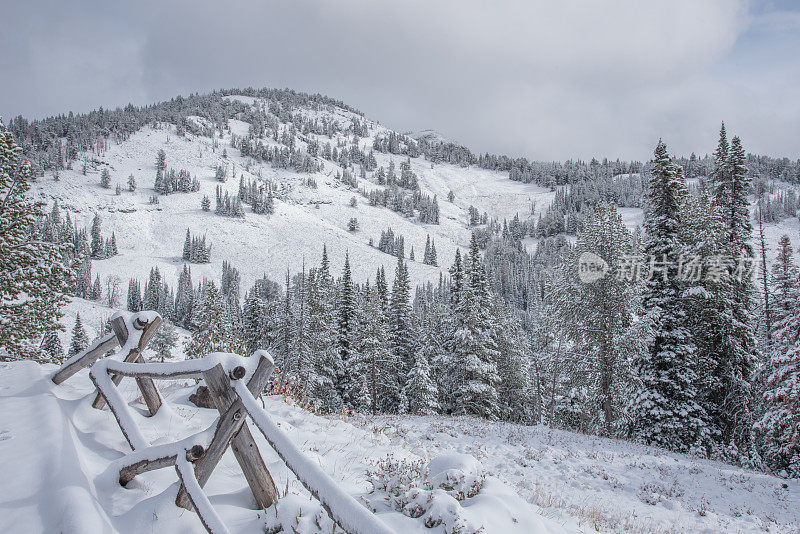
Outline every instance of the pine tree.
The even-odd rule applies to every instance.
[[[70,252],[72,246],[47,242],[31,231],[39,218],[44,216],[43,203],[31,201],[27,196],[31,171],[29,164],[20,161],[21,149],[16,144],[4,124],[0,121],[0,217],[0,340],[0,344],[10,355],[26,357],[40,357],[39,340],[42,334],[63,329],[58,322],[61,316],[60,308],[66,301],[66,294],[75,281],[73,272],[65,264],[63,257]]]
[[[497,360],[498,354],[491,329],[489,314],[490,296],[475,232],[471,240],[470,252],[464,263],[463,279],[459,283],[459,293],[453,303],[454,326],[450,344],[456,365],[460,366],[459,378],[454,395],[454,408],[457,413],[476,415],[489,419],[496,419],[499,414],[497,387],[499,379],[497,372]]]
[[[772,341],[766,388],[764,395],[765,413],[755,426],[764,434],[765,442],[763,449],[768,465],[776,471],[782,471],[793,477],[800,477],[800,307],[800,272],[794,262],[793,253],[788,236],[781,237],[779,254],[772,268],[771,278],[774,318],[772,333]]]
[[[56,363],[62,362],[64,358],[64,350],[57,332],[53,331],[50,331],[45,333],[40,347],[42,352],[49,361]]]
[[[753,318],[755,287],[751,270],[754,265],[754,253],[750,240],[752,232],[748,196],[750,185],[746,164],[746,155],[738,137],[734,137],[728,146],[724,124],[721,129],[718,147],[714,155],[714,169],[712,173],[716,202],[719,207],[725,228],[724,253],[734,265],[729,267],[729,283],[720,297],[726,307],[725,322],[721,328],[719,366],[716,372],[719,379],[719,388],[710,397],[714,405],[714,418],[721,430],[720,445],[726,449],[725,455],[731,460],[754,466],[759,462],[752,431],[753,423],[753,394],[751,382],[757,358],[754,322]]]
[[[431,377],[431,370],[428,359],[429,354],[437,355],[439,346],[433,328],[428,327],[422,330],[414,356],[414,362],[406,382],[403,393],[407,400],[409,413],[417,415],[434,415],[440,407],[437,398],[438,392],[435,384]]]
[[[230,326],[226,321],[224,304],[221,295],[214,282],[207,282],[203,290],[202,297],[194,315],[194,321],[196,328],[186,346],[186,358],[200,358],[211,352],[230,352],[234,347]]]
[[[194,295],[191,277],[191,270],[184,264],[183,268],[179,277],[175,300],[175,319],[176,323],[186,328],[192,327],[192,320],[194,304]]]
[[[402,391],[406,379],[413,364],[413,353],[414,339],[412,327],[412,312],[409,301],[410,297],[410,281],[406,265],[402,258],[399,254],[391,293],[389,314],[390,336],[390,343],[395,362],[394,368],[386,371],[397,373],[399,385]],[[391,411],[397,412],[402,410],[405,404],[403,397],[397,400],[397,405],[392,407]]]
[[[128,188],[130,192],[135,192],[136,188],[136,182],[135,178],[133,174],[131,174],[128,179]]]
[[[206,212],[210,211],[211,203],[209,197],[206,195],[204,195],[201,202],[201,207],[202,211]]]
[[[630,396],[630,363],[640,355],[631,350],[635,338],[639,335],[633,320],[638,314],[638,297],[634,281],[625,276],[609,275],[586,284],[578,278],[579,261],[583,254],[595,254],[612,266],[621,264],[631,249],[631,236],[614,205],[601,203],[586,217],[578,235],[574,252],[568,256],[569,277],[552,292],[566,338],[572,342],[576,356],[571,371],[576,377],[575,386],[587,391],[582,408],[595,430],[613,436],[617,430],[617,420],[624,412],[625,402]]]
[[[160,271],[157,267],[153,267],[150,272],[149,279],[144,289],[143,309],[148,310],[157,311],[160,307],[161,286],[162,286]]]
[[[171,350],[176,346],[178,339],[177,331],[172,323],[168,320],[164,320],[153,336],[150,343],[150,348],[154,351],[157,358],[162,362],[172,357]]]
[[[103,259],[106,257],[106,253],[102,233],[101,226],[102,222],[99,213],[94,216],[91,229],[91,254],[93,259]]]
[[[116,241],[115,234],[113,231],[112,234],[110,241],[110,245],[108,248],[108,256],[112,257],[118,255],[118,250]]]
[[[107,167],[102,169],[100,180],[100,186],[104,188],[109,190],[111,181],[110,173]]]
[[[77,314],[75,324],[73,328],[69,349],[66,357],[70,357],[83,351],[89,345],[89,340],[80,318],[80,314]]]
[[[336,336],[337,326],[334,314],[335,290],[330,272],[326,248],[324,245],[321,266],[309,275],[309,345],[315,361],[307,367],[307,375],[302,378],[305,387],[313,398],[317,400],[319,408],[329,411],[339,411],[343,406],[341,397],[336,386],[340,381],[343,371],[340,352],[336,343],[331,342]]]
[[[132,312],[137,312],[142,310],[142,299],[141,292],[138,280],[130,278],[128,286],[127,309]]]
[[[634,437],[643,442],[681,452],[698,451],[707,438],[706,415],[698,402],[695,347],[687,325],[687,309],[680,296],[684,286],[679,279],[677,269],[680,252],[679,234],[681,226],[680,211],[687,194],[681,170],[672,161],[663,142],[659,141],[652,164],[649,192],[647,196],[645,256],[654,262],[644,289],[642,306],[647,324],[651,331],[647,344],[647,351],[636,363],[640,384],[631,404]]]
[[[189,230],[187,227],[186,235],[183,247],[182,258],[185,261],[191,261],[192,257],[192,246],[191,235]]]

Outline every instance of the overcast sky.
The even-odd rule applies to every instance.
[[[648,159],[659,136],[675,154],[713,151],[720,121],[725,119],[729,132],[740,135],[747,151],[800,158],[800,2],[751,0],[562,0],[412,0],[385,2],[373,0],[205,1],[27,0],[3,3],[0,25],[0,115],[6,118],[20,114],[33,118],[69,111],[150,103],[182,94],[236,86],[285,87],[335,96],[398,131],[433,129],[476,150],[545,159],[590,158]]]

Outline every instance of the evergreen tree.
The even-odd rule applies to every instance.
[[[101,223],[102,223],[99,213],[94,216],[91,229],[91,254],[93,259],[104,259],[106,256],[104,241],[102,237]]]
[[[71,357],[83,351],[89,345],[89,340],[80,318],[80,314],[77,314],[75,324],[72,331],[71,339],[67,357]]]
[[[609,265],[621,265],[631,250],[631,236],[614,206],[600,203],[586,218],[578,234],[574,252],[568,256],[568,264],[562,267],[571,273],[565,281],[554,288],[553,297],[567,339],[572,342],[575,355],[572,372],[576,377],[575,386],[587,392],[582,409],[594,428],[606,435],[615,435],[617,420],[624,412],[626,401],[630,397],[631,375],[630,370],[631,362],[639,357],[633,340],[641,335],[634,320],[638,313],[638,297],[634,280],[629,280],[625,273],[615,273],[586,284],[578,278],[579,262],[583,254],[594,254],[600,257]]]
[[[29,164],[20,161],[21,150],[16,144],[4,124],[0,122],[0,227],[0,343],[10,355],[26,357],[40,357],[39,340],[42,334],[63,329],[58,321],[61,316],[60,308],[65,303],[67,292],[74,282],[73,273],[63,260],[72,247],[67,244],[61,245],[45,241],[32,230],[37,220],[44,216],[43,203],[31,201],[27,196],[31,171]]]
[[[128,288],[127,309],[132,312],[137,312],[142,310],[143,303],[142,300],[141,292],[138,280],[134,279],[129,280]]]
[[[408,412],[415,415],[434,415],[440,407],[437,398],[438,392],[435,384],[431,377],[431,370],[428,359],[429,354],[437,355],[439,347],[433,328],[429,327],[422,330],[414,355],[414,363],[405,384],[403,393],[408,402]]]
[[[160,307],[161,303],[160,299],[162,286],[160,271],[157,267],[153,267],[150,272],[149,279],[144,289],[143,309],[148,310],[157,311]]]
[[[496,419],[499,414],[497,387],[499,379],[497,372],[497,360],[498,354],[493,336],[488,312],[491,302],[485,273],[481,260],[476,236],[473,232],[471,241],[470,252],[466,259],[461,279],[458,283],[458,292],[453,301],[453,324],[450,345],[458,375],[454,397],[454,409],[456,413],[476,415],[490,419]]]
[[[191,277],[191,270],[184,264],[183,268],[179,277],[175,300],[174,312],[176,323],[186,328],[192,327],[192,321],[194,302],[194,294]]]
[[[355,332],[357,324],[355,288],[352,279],[349,258],[349,253],[346,253],[342,276],[339,286],[339,292],[337,310],[337,342],[344,374],[338,387],[343,400],[348,408],[356,410],[360,400],[351,397],[356,382],[355,369],[353,369],[351,360],[355,353]]]
[[[186,358],[199,358],[213,352],[230,352],[234,347],[231,329],[226,319],[224,303],[221,295],[214,282],[207,282],[203,290],[201,301],[194,314],[194,321],[196,328],[186,346]]]
[[[171,351],[176,345],[178,340],[178,336],[175,328],[171,321],[165,319],[153,336],[150,343],[150,348],[154,351],[157,358],[163,363],[166,359],[171,359],[172,355]]]
[[[659,140],[652,163],[650,185],[647,197],[645,257],[652,258],[652,270],[645,285],[642,304],[646,320],[651,333],[647,341],[647,351],[636,363],[640,384],[631,404],[634,437],[641,441],[680,452],[699,451],[707,436],[706,415],[698,402],[695,347],[687,325],[687,311],[681,296],[683,285],[679,279],[677,269],[680,252],[679,234],[681,226],[680,211],[687,194],[681,170],[670,158],[665,144]]]
[[[793,253],[788,236],[781,237],[779,254],[772,268],[771,283],[773,290],[773,318],[772,341],[766,388],[764,395],[765,412],[755,427],[763,432],[765,440],[763,451],[769,466],[776,471],[782,471],[793,477],[800,477],[800,306],[800,272],[794,262]]]
[[[192,246],[191,235],[189,230],[187,227],[186,235],[183,247],[182,258],[185,261],[191,261],[192,255]]]
[[[413,355],[414,340],[412,326],[412,310],[409,302],[410,296],[410,281],[406,265],[402,256],[398,254],[398,261],[391,293],[389,314],[390,336],[390,343],[395,365],[385,372],[397,372],[399,386],[402,390],[414,360]],[[391,407],[391,411],[401,411],[405,405],[405,400],[401,397],[398,401],[398,405]]]
[[[56,363],[62,362],[64,358],[64,350],[57,332],[53,331],[47,331],[44,336],[40,347],[42,352],[49,361]]]
[[[110,173],[107,167],[102,169],[100,180],[100,186],[104,188],[109,190],[111,181]]]

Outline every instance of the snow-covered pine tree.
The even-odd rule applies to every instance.
[[[496,419],[499,415],[497,388],[499,377],[497,373],[497,361],[498,353],[494,340],[489,313],[491,298],[476,236],[473,231],[469,252],[464,261],[464,276],[454,310],[456,328],[452,345],[456,364],[463,367],[463,380],[458,386],[455,392],[455,408],[457,413],[476,415],[489,419]]]
[[[349,257],[349,253],[346,253],[341,279],[339,283],[339,292],[336,310],[337,316],[337,326],[336,341],[339,352],[343,372],[337,387],[345,405],[348,409],[355,410],[363,408],[363,399],[358,397],[361,391],[358,374],[351,359],[355,359],[356,328],[357,324],[355,288],[352,279]]]
[[[111,178],[110,173],[107,167],[104,167],[101,172],[100,183],[101,187],[108,189],[110,188]]]
[[[718,373],[720,380],[719,389],[710,396],[716,406],[713,414],[721,429],[720,445],[727,449],[725,454],[729,459],[753,466],[759,463],[758,453],[755,449],[753,430],[753,394],[751,382],[757,360],[754,313],[755,287],[750,266],[754,266],[754,253],[750,240],[752,232],[748,197],[750,185],[746,164],[746,155],[738,137],[734,137],[728,146],[724,124],[721,129],[718,147],[714,155],[714,169],[712,173],[716,202],[719,206],[727,237],[723,253],[735,264],[730,267],[730,284],[722,297],[729,312],[725,314],[726,324],[722,326],[721,351]]]
[[[211,352],[227,352],[232,350],[233,345],[230,327],[226,320],[225,308],[221,295],[214,282],[212,281],[205,284],[200,303],[195,311],[194,320],[196,327],[186,345],[186,358],[200,358]]]
[[[585,393],[581,408],[592,431],[614,436],[619,429],[619,419],[631,394],[631,363],[640,355],[631,352],[633,340],[640,335],[634,320],[638,314],[638,298],[636,282],[624,273],[612,273],[590,283],[585,283],[579,279],[579,261],[583,254],[596,254],[610,266],[622,266],[631,249],[631,236],[614,205],[600,203],[586,216],[578,234],[575,248],[566,258],[567,264],[562,267],[569,273],[563,283],[553,287],[552,297],[566,337],[571,343],[576,357],[570,361],[572,384]]]
[[[128,286],[127,309],[132,312],[137,312],[142,310],[142,299],[139,281],[135,279],[130,279]]]
[[[309,343],[314,359],[307,369],[307,375],[301,378],[302,383],[319,408],[328,411],[340,411],[343,405],[337,387],[343,372],[341,358],[335,339],[337,329],[335,313],[335,289],[330,269],[326,246],[323,246],[322,260],[320,267],[310,272],[308,285]]]
[[[102,222],[98,212],[94,217],[92,222],[91,233],[92,240],[91,241],[91,254],[93,259],[103,259],[106,257],[106,253],[103,239],[101,226]]]
[[[398,254],[398,260],[395,273],[395,279],[393,283],[389,307],[390,346],[394,359],[394,364],[384,371],[388,373],[396,372],[401,390],[404,386],[405,382],[414,360],[413,356],[414,340],[412,320],[412,312],[410,304],[410,281],[406,265],[401,254]],[[404,409],[405,401],[402,394],[397,406],[392,406],[391,411],[398,412]]]
[[[359,315],[359,339],[358,352],[364,363],[367,392],[369,399],[369,410],[374,414],[384,411],[388,411],[391,406],[399,405],[401,394],[396,374],[391,372],[391,364],[393,360],[393,356],[389,349],[389,335],[385,312],[385,308],[381,291],[376,285],[366,291]],[[381,279],[380,268],[376,276],[376,281]]]
[[[792,477],[800,477],[800,306],[800,272],[794,262],[792,249],[788,236],[781,237],[779,253],[772,268],[771,279],[773,302],[773,318],[768,375],[764,399],[765,413],[755,426],[764,434],[763,452],[769,467],[778,472],[783,472]]]
[[[185,263],[179,277],[175,300],[174,312],[175,316],[175,320],[178,325],[188,328],[192,326],[192,319],[194,303],[194,294],[191,277],[191,271]]]
[[[154,352],[157,358],[162,362],[172,357],[172,349],[176,346],[178,339],[177,331],[171,321],[165,319],[153,336],[149,346]]]
[[[646,258],[652,258],[652,269],[643,291],[642,306],[650,333],[647,343],[647,351],[635,362],[639,380],[638,389],[631,402],[630,411],[633,417],[633,437],[639,441],[681,452],[698,451],[707,438],[706,415],[698,402],[695,347],[688,329],[686,303],[680,298],[684,287],[678,276],[678,266],[681,249],[679,239],[681,225],[680,212],[687,194],[681,170],[671,159],[663,142],[659,140],[652,164],[645,222],[646,238],[644,251]]]
[[[43,203],[30,200],[27,196],[31,171],[29,164],[20,160],[21,150],[15,143],[11,134],[0,120],[0,239],[0,335],[0,345],[13,357],[41,357],[39,347],[42,334],[63,329],[58,321],[62,315],[60,309],[65,302],[67,293],[74,283],[74,274],[62,259],[70,253],[71,245],[47,242],[33,232],[37,220],[44,216]]]
[[[724,298],[730,291],[730,278],[726,276],[710,276],[708,272],[703,273],[703,263],[718,257],[721,250],[725,250],[725,228],[719,207],[706,191],[694,197],[688,196],[683,207],[681,217],[681,235],[683,260],[679,275],[684,283],[683,294],[684,301],[687,305],[687,324],[692,334],[695,345],[698,401],[706,414],[709,438],[705,444],[706,454],[710,457],[719,457],[722,432],[720,415],[722,383],[722,364],[724,357],[723,333],[731,313],[729,300]]]
[[[59,337],[56,331],[49,331],[44,334],[40,348],[42,352],[49,361],[56,363],[60,363],[64,358],[64,350]]]
[[[436,385],[432,377],[432,372],[429,360],[437,357],[441,351],[438,335],[432,322],[432,317],[426,317],[427,324],[418,329],[416,345],[414,353],[414,362],[406,381],[403,392],[408,404],[408,412],[415,415],[433,415],[439,410],[438,393]]]
[[[108,251],[108,256],[111,257],[118,255],[118,249],[114,232],[112,232],[112,235],[110,241],[110,245],[108,248],[107,253]]]
[[[160,308],[161,277],[158,267],[153,267],[150,272],[149,279],[144,288],[143,310],[149,310],[156,311]]]
[[[75,323],[73,329],[72,329],[70,345],[68,350],[67,357],[70,357],[84,350],[89,345],[89,340],[80,318],[80,314],[77,314]]]
[[[182,259],[185,261],[191,261],[192,255],[192,243],[191,234],[189,228],[187,228],[186,233],[182,254]]]

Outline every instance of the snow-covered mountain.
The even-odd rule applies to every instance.
[[[474,228],[484,229],[487,221],[537,221],[570,186],[510,179],[509,171],[449,158],[425,157],[417,150],[394,150],[412,139],[430,146],[456,144],[431,129],[400,135],[343,104],[322,100],[284,110],[268,97],[228,94],[220,99],[235,110],[221,119],[205,109],[171,120],[152,121],[75,153],[68,168],[46,165],[31,190],[35,198],[68,212],[77,229],[88,228],[99,214],[103,238],[114,235],[118,255],[92,261],[92,278],[145,281],[153,266],[173,289],[186,262],[182,257],[187,230],[211,246],[211,262],[191,264],[194,281],[219,279],[225,261],[240,271],[242,294],[264,275],[275,281],[319,265],[324,245],[335,277],[348,257],[355,282],[372,281],[381,266],[392,277],[398,258],[379,249],[381,234],[390,228],[403,239],[412,286],[446,277],[458,250],[468,249]],[[278,396],[267,398],[267,411],[289,435],[351,494],[376,511],[399,532],[582,532],[590,530],[646,532],[700,531],[797,532],[800,522],[798,483],[712,461],[706,461],[629,443],[531,426],[469,418],[313,414]],[[172,472],[143,477],[123,490],[114,479],[114,461],[129,450],[110,415],[88,407],[93,388],[84,370],[66,385],[54,386],[47,378],[53,367],[17,362],[0,364],[0,395],[8,408],[0,411],[0,447],[1,469],[10,474],[0,493],[19,496],[12,515],[0,515],[0,531],[198,531],[198,517],[175,507],[168,490],[175,481]],[[208,487],[212,502],[233,531],[331,531],[331,522],[260,436],[256,438],[283,497],[279,506],[266,512],[245,509],[248,491],[229,454]],[[196,384],[185,382],[164,390],[170,407],[153,420],[141,416],[143,430],[156,440],[173,441],[208,425],[213,416],[186,401]],[[435,459],[482,480],[481,492],[466,499],[431,496],[419,518],[397,494],[427,483],[425,468],[435,472]],[[402,193],[437,205],[438,224],[424,219],[413,207],[375,205],[369,199],[388,190],[373,169],[387,169],[418,184]],[[214,213],[215,197],[240,198],[241,184],[268,192],[275,209],[260,214],[246,204],[243,218]],[[75,298],[61,321],[70,330],[79,312],[90,338],[98,337],[115,307]],[[800,250],[799,224],[795,217],[777,217],[764,228],[769,262],[775,257],[779,237],[785,233]],[[162,179],[172,171],[188,173],[198,184],[187,191],[162,194],[157,190],[158,154],[164,152]],[[314,155],[331,148],[345,154],[355,148],[375,160],[364,174],[334,155]],[[624,224],[632,230],[644,220],[640,206],[619,207]],[[243,139],[262,152],[288,154],[283,164],[275,164],[242,148]],[[396,469],[412,478],[369,493]],[[311,171],[298,172],[289,161],[295,151],[310,158]],[[422,263],[429,237],[438,251],[437,265]],[[532,253],[540,240],[527,234],[519,241]],[[619,172],[611,181],[638,178],[638,172]],[[777,182],[773,197],[795,186]],[[128,401],[137,405],[136,391],[127,384]],[[59,140],[58,151],[69,146],[69,131]],[[178,328],[178,348],[191,335]],[[44,434],[58,437],[56,444],[37,441]],[[62,346],[69,346],[69,331],[60,334]],[[45,466],[35,473],[24,466]],[[116,307],[125,307],[122,293]]]
[[[417,175],[422,194],[437,196],[441,224],[425,224],[384,207],[371,206],[359,190],[369,191],[381,187],[368,179],[357,179],[357,188],[335,179],[344,169],[327,160],[322,171],[311,174],[273,168],[269,163],[255,163],[230,146],[232,136],[246,137],[250,124],[233,118],[221,137],[177,135],[175,125],[146,126],[120,143],[111,142],[100,154],[87,154],[85,175],[81,157],[70,169],[60,171],[58,183],[48,174],[33,185],[37,197],[48,202],[57,200],[62,208],[70,212],[78,228],[89,227],[95,214],[101,214],[104,234],[115,234],[120,255],[93,263],[93,269],[103,279],[108,275],[145,279],[152,266],[158,266],[165,280],[173,286],[182,267],[181,253],[187,228],[194,234],[206,235],[212,247],[211,264],[192,266],[194,279],[219,278],[222,261],[229,261],[242,272],[242,288],[249,288],[253,281],[265,274],[280,281],[288,268],[293,274],[320,262],[323,244],[327,246],[334,272],[340,272],[346,252],[358,260],[352,266],[356,282],[374,277],[377,268],[382,265],[392,273],[397,259],[376,249],[381,232],[391,227],[396,234],[405,236],[406,257],[414,249],[416,261],[408,263],[412,282],[434,281],[452,264],[456,247],[468,248],[470,237],[467,210],[471,205],[495,218],[527,217],[533,204],[539,213],[547,207],[554,193],[535,185],[509,181],[507,173],[441,163],[433,164],[423,158],[410,158],[411,171]],[[235,197],[242,176],[247,180],[270,180],[280,190],[272,216],[247,212],[243,219],[221,217],[201,209],[202,196],[208,196],[213,204],[218,185]],[[159,150],[165,150],[167,169],[186,170],[200,181],[200,191],[159,196],[159,204],[150,204],[156,173],[156,157]],[[309,117],[339,122],[344,127],[363,118],[348,110],[333,107],[325,110],[304,110]],[[358,140],[358,144],[369,152],[375,137],[389,135],[389,130],[368,119],[369,136]],[[439,268],[421,264],[427,235],[436,241]],[[374,152],[378,165],[388,168],[392,161],[397,168],[407,157]],[[307,134],[296,142],[305,146],[312,137],[335,145],[350,138],[343,134],[330,137]],[[105,189],[99,185],[102,169],[111,171],[111,188]],[[224,166],[229,176],[224,184],[215,179],[216,167]],[[257,98],[232,96],[252,106],[266,105]],[[128,192],[127,181],[132,174],[137,184],[136,192]],[[360,229],[348,231],[348,221],[357,217]],[[446,200],[450,190],[456,195],[453,203]],[[120,195],[114,194],[117,183],[123,189]],[[309,178],[317,183],[315,188],[307,185]],[[354,196],[358,205],[350,206]]]

